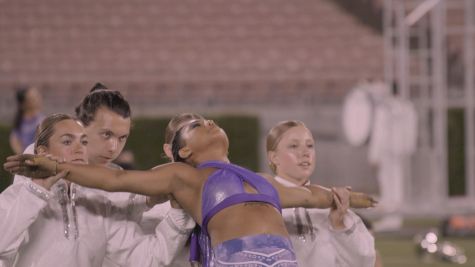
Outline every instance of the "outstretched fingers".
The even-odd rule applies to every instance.
[[[34,155],[26,154],[20,155],[15,155],[7,157],[6,161],[3,166],[5,170],[13,174],[18,174],[34,178],[45,178],[56,175],[56,170],[52,171],[45,168],[41,167],[40,157]],[[53,161],[55,164],[57,163]]]
[[[376,206],[378,203],[378,201],[373,198],[374,197],[368,195],[369,200],[371,204],[371,207],[376,207]]]
[[[375,206],[377,202],[374,198],[367,194],[359,192],[351,192],[350,199],[350,206],[353,208],[368,208],[375,207]]]
[[[3,165],[4,170],[9,172],[12,173],[16,173],[19,169],[22,164],[22,160],[21,155],[15,155],[7,157],[6,161]]]
[[[3,164],[4,170],[10,172],[18,168],[19,168],[20,164],[19,162],[14,162],[8,161]]]

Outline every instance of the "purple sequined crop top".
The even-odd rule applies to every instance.
[[[236,165],[228,163],[216,161],[209,161],[199,165],[197,169],[210,168],[216,168],[218,169],[209,176],[203,188],[202,197],[202,214],[203,216],[202,227],[205,232],[207,231],[207,224],[212,217],[221,210],[227,207],[237,204],[247,202],[264,202],[272,205],[281,211],[280,199],[276,190],[267,180],[253,172]],[[244,189],[244,181],[256,189],[257,193],[247,193]]]
[[[190,261],[201,261],[203,266],[207,266],[212,260],[212,256],[210,239],[207,233],[207,224],[213,216],[223,209],[236,204],[247,202],[264,202],[276,207],[281,213],[281,208],[279,196],[277,190],[265,179],[261,176],[249,170],[233,164],[217,161],[209,161],[199,165],[197,169],[212,168],[218,169],[210,175],[204,185],[202,195],[202,227],[197,226],[192,236],[190,251]],[[247,193],[244,188],[244,182],[252,186],[258,193]]]

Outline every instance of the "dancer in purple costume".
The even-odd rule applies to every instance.
[[[298,266],[280,211],[281,207],[301,207],[324,208],[329,207],[334,203],[331,191],[320,186],[312,185],[291,188],[282,186],[272,179],[268,180],[248,170],[229,163],[228,154],[229,142],[225,132],[211,120],[195,120],[186,124],[177,131],[172,142],[172,152],[175,162],[161,165],[147,171],[136,171],[114,170],[92,165],[80,165],[59,162],[43,157],[10,156],[4,166],[7,170],[33,176],[38,175],[35,169],[54,174],[60,171],[69,171],[66,179],[85,186],[99,188],[108,191],[125,191],[149,195],[171,194],[202,228],[202,232],[198,235],[201,246],[200,256],[205,266]],[[374,203],[368,195],[354,193],[353,206],[360,207],[371,207]]]

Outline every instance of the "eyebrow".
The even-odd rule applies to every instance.
[[[74,138],[74,135],[69,133],[68,133],[61,135],[60,138],[63,137],[67,137]]]
[[[175,135],[179,132],[184,131],[182,130],[187,129],[189,128],[193,125],[201,121],[200,119],[195,119],[193,120],[192,120],[181,126],[175,133]]]
[[[308,141],[314,142],[314,140],[310,138],[309,139],[293,138],[288,140],[291,142],[302,142],[306,143],[304,142],[310,142]]]
[[[193,120],[192,120],[185,124],[184,127],[189,126],[190,126],[197,123],[201,121],[200,119],[195,119]]]
[[[121,137],[128,136],[130,135],[130,131],[127,133],[122,135],[118,135],[117,132],[113,131],[112,129],[106,128],[102,128],[98,131],[101,133],[106,133],[104,132],[110,133],[115,136]]]

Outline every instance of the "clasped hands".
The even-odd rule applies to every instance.
[[[21,155],[16,155],[8,157],[6,161],[3,166],[5,170],[13,174],[19,174],[31,178],[33,182],[43,187],[48,190],[59,180],[67,176],[68,171],[63,171],[58,173],[57,166],[58,163],[64,162],[64,160],[47,154],[40,156],[38,155],[25,154]]]
[[[19,155],[15,155],[7,157],[6,161],[3,166],[5,170],[13,174],[19,174],[27,177],[34,178],[44,179],[58,174],[58,163],[64,162],[64,160],[58,158],[50,155],[42,155],[23,154]]]
[[[330,210],[329,216],[330,222],[334,229],[345,229],[346,227],[344,218],[347,212],[350,207],[355,208],[370,208],[376,206],[377,202],[374,198],[367,194],[359,192],[353,192],[351,187],[332,187],[331,192],[333,197],[333,201],[332,206]]]

